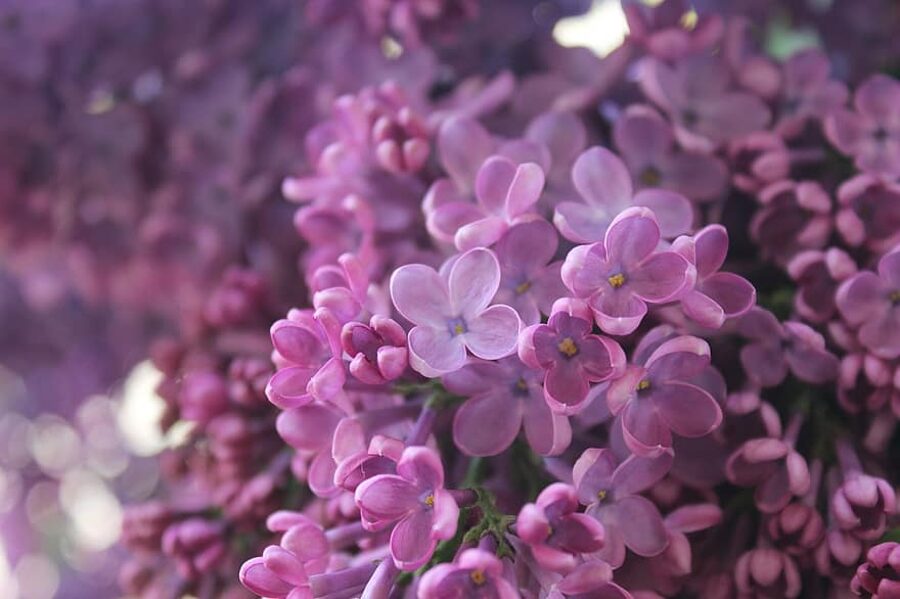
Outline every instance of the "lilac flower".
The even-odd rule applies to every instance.
[[[215,522],[197,517],[172,524],[166,530],[162,538],[162,552],[173,559],[180,574],[187,579],[196,579],[216,567],[225,557],[227,553],[223,535],[223,529],[221,523]]]
[[[889,359],[900,357],[900,247],[883,256],[878,263],[878,273],[867,271],[860,272],[842,283],[836,297],[837,306],[845,320],[853,327],[858,327],[858,335],[860,343],[877,356]]]
[[[273,324],[270,331],[275,354],[274,360],[280,369],[272,376],[266,388],[266,395],[272,403],[284,409],[288,409],[305,405],[316,399],[323,401],[333,399],[340,391],[346,379],[339,336],[341,327],[328,309],[320,309],[315,312],[294,309],[289,312],[288,317]]]
[[[192,371],[183,379],[179,397],[180,414],[182,418],[203,425],[219,414],[223,413],[228,407],[229,402],[225,381],[216,372]]]
[[[727,68],[723,62],[715,58],[699,57],[680,61],[672,66],[658,60],[650,60],[644,65],[640,80],[641,88],[645,95],[670,116],[675,128],[676,136],[683,146],[691,150],[710,151],[723,143],[764,128],[770,121],[770,111],[757,96],[742,92],[729,90],[729,76]]]
[[[817,384],[832,380],[837,376],[838,359],[825,348],[825,341],[822,335],[802,323],[791,321],[780,324],[771,312],[755,306],[738,323],[738,331],[752,342],[741,349],[740,356],[741,363],[748,377],[756,383],[764,387],[777,386],[787,375],[789,370],[800,380]]]
[[[799,596],[801,589],[801,579],[799,569],[792,558],[778,550],[769,548],[757,548],[745,553],[738,559],[734,573],[740,599],[763,599],[769,597],[782,597],[789,599]]]
[[[390,286],[392,299],[399,312],[415,325],[409,332],[410,365],[425,376],[435,376],[457,370],[464,365],[467,349],[482,359],[498,359],[514,352],[520,324],[519,317],[513,309],[503,304],[489,306],[499,287],[501,273],[496,257],[490,250],[476,248],[465,253],[452,265],[447,282],[432,268],[420,264],[406,265],[396,270],[391,277]]]
[[[757,195],[762,207],[754,216],[750,224],[752,238],[762,247],[764,254],[774,257],[780,262],[786,262],[800,250],[822,248],[827,241],[832,227],[831,208],[831,200],[818,182],[806,181],[796,183],[792,181],[781,181],[765,188]]]
[[[851,590],[857,595],[874,599],[889,599],[900,594],[900,544],[893,542],[887,542],[876,545],[869,550],[866,556],[866,560],[859,567],[851,583]]]
[[[342,417],[341,412],[328,404],[310,403],[295,408],[287,409],[277,416],[276,429],[280,437],[293,448],[313,455],[306,476],[306,481],[312,491],[317,495],[323,497],[333,496],[338,490],[334,483],[335,464],[331,454],[334,433]]]
[[[397,464],[397,475],[380,474],[366,480],[357,487],[354,498],[360,510],[364,526],[372,530],[382,529],[395,523],[390,538],[390,551],[396,566],[402,570],[413,571],[429,560],[438,541],[451,538],[456,531],[459,508],[453,497],[444,487],[444,472],[439,457],[433,450],[419,446],[406,448]]]
[[[373,385],[379,385],[397,378],[405,371],[408,364],[408,352],[406,346],[406,335],[402,327],[390,318],[373,315],[368,325],[357,322],[348,322],[342,329],[341,340],[344,351],[351,357],[349,368],[351,374],[360,381]]]
[[[794,298],[794,306],[800,316],[813,323],[821,323],[829,321],[836,312],[835,294],[840,283],[856,273],[856,264],[848,254],[839,248],[832,247],[823,251],[817,250],[808,250],[798,254],[787,264],[787,272],[797,284],[798,288]]]
[[[475,548],[465,550],[455,559],[453,564],[439,564],[427,571],[419,583],[418,594],[419,599],[471,598],[476,599],[516,599],[520,596],[517,590],[505,577],[503,564],[491,553],[482,549]]]
[[[708,367],[710,351],[707,342],[695,337],[679,336],[664,342],[642,363],[630,365],[622,376],[611,383],[606,394],[607,403],[612,414],[621,416],[625,443],[631,451],[639,455],[649,456],[672,446],[672,432],[685,437],[699,437],[709,434],[723,421],[721,408],[709,392],[692,382],[692,378]]]
[[[541,313],[549,314],[554,301],[567,293],[560,276],[562,261],[550,263],[556,253],[558,242],[556,230],[544,220],[533,220],[511,227],[497,243],[495,250],[501,272],[501,282],[493,302],[508,305],[516,310],[525,325],[538,323]]]
[[[613,137],[616,146],[631,173],[633,180],[639,188],[659,187],[677,192],[695,201],[707,201],[716,199],[724,192],[727,180],[727,173],[724,163],[715,157],[704,153],[677,151],[672,127],[653,108],[642,105],[632,105],[614,122]]]
[[[613,581],[613,574],[611,566],[602,560],[587,560],[556,583],[553,589],[567,599],[631,599],[633,595]],[[551,593],[550,597],[557,596]]]
[[[730,161],[732,183],[743,192],[755,194],[769,185],[789,178],[791,167],[791,155],[782,137],[767,131],[758,131],[736,139],[729,144],[727,150]]]
[[[896,496],[893,486],[886,480],[864,474],[858,457],[849,439],[844,438],[838,440],[836,449],[843,476],[843,482],[833,494],[830,505],[835,524],[841,529],[847,531],[862,541],[872,541],[882,537],[889,520],[896,510]]]
[[[718,272],[724,263],[728,248],[728,234],[726,229],[720,225],[709,225],[690,237],[680,237],[673,243],[673,249],[690,261],[696,267],[697,277],[694,289],[681,297],[681,306],[686,315],[697,323],[710,328],[720,328],[726,318],[732,318],[743,315],[754,305],[756,296],[754,287],[744,278],[734,274],[725,272]]]
[[[788,138],[793,138],[799,135],[808,121],[812,119],[822,119],[845,104],[848,94],[846,85],[830,78],[831,62],[819,49],[807,49],[795,53],[784,63],[780,105],[775,129],[778,133]]]
[[[596,554],[615,568],[623,564],[626,546],[636,554],[644,556],[658,555],[666,548],[667,538],[662,518],[654,504],[637,494],[652,486],[664,476],[672,464],[672,451],[664,451],[653,457],[631,456],[619,463],[610,449],[587,449],[573,467],[573,478],[580,502],[588,506],[586,512],[603,524],[606,535],[605,547]]]
[[[819,574],[830,578],[843,585],[847,585],[855,573],[860,561],[864,559],[865,547],[861,541],[848,532],[832,528],[827,532],[823,541],[817,548],[814,555],[817,570]]]
[[[730,456],[726,466],[726,471],[729,481],[739,486],[756,487],[754,498],[757,506],[764,513],[776,513],[785,507],[790,501],[791,497],[806,493],[810,485],[810,475],[804,458],[793,448],[793,444],[779,439],[766,438],[748,440]]]
[[[562,267],[563,282],[578,297],[586,299],[592,310],[598,326],[608,334],[623,335],[634,331],[647,313],[647,303],[664,303],[676,298],[693,276],[690,263],[682,256],[674,252],[656,250],[660,240],[660,228],[653,212],[646,208],[629,208],[618,215],[611,223],[602,242],[577,247],[570,252]]]
[[[262,556],[250,559],[241,566],[239,577],[242,584],[253,593],[274,599],[299,599],[310,595],[309,576],[324,572],[329,560],[330,548],[324,532],[318,524],[308,517],[297,512],[279,511],[270,515],[267,520],[267,528],[274,533],[283,533],[279,545],[269,545],[263,552]]]
[[[544,371],[544,396],[552,411],[563,414],[572,414],[583,408],[590,389],[590,384],[611,379],[621,372],[625,362],[624,352],[616,342],[603,336],[591,334],[591,322],[564,312],[555,312],[546,324],[533,325],[522,331],[519,343],[519,358],[531,368]]]
[[[722,35],[724,30],[722,16],[715,14],[700,14],[692,13],[692,5],[686,0],[671,0],[654,5],[650,5],[634,0],[626,0],[622,5],[629,27],[629,39],[642,45],[652,55],[665,61],[677,61],[687,55],[701,52],[716,43]]]
[[[579,504],[575,487],[561,483],[555,483],[545,488],[537,498],[536,503],[529,503],[522,507],[516,521],[516,534],[529,546],[532,555],[539,565],[553,571],[569,574],[578,564],[576,558],[579,554],[596,552],[602,548],[604,540],[604,530],[602,525],[592,517],[577,512]]]
[[[769,515],[765,522],[765,529],[768,536],[775,546],[786,553],[793,556],[800,556],[808,554],[821,542],[825,532],[824,522],[819,512],[815,507],[799,502],[792,502],[779,512]]]
[[[836,226],[843,239],[853,247],[863,246],[880,253],[888,250],[900,241],[900,184],[883,180],[877,176],[862,174],[844,182],[837,190],[838,208],[836,216]]]
[[[854,157],[857,168],[868,173],[895,178],[900,175],[900,130],[897,125],[900,114],[900,84],[894,79],[884,75],[872,75],[857,88],[854,95],[854,111],[844,109],[835,111],[825,119],[824,125],[827,138],[843,153]]]
[[[608,228],[619,214],[630,206],[644,206],[653,210],[658,222],[661,235],[671,238],[687,231],[693,220],[693,210],[689,201],[675,192],[657,189],[648,189],[634,194],[631,176],[625,164],[614,154],[605,148],[597,146],[588,149],[579,156],[572,169],[572,181],[583,202],[564,201],[557,204],[554,216],[554,223],[565,238],[578,243],[588,243],[602,240]]]
[[[567,448],[571,440],[571,430],[567,416],[551,411],[545,400],[539,372],[525,366],[517,357],[511,356],[495,362],[472,361],[461,369],[441,378],[448,391],[470,398],[456,412],[453,423],[454,442],[465,454],[478,456],[495,455],[507,450],[522,428],[531,448],[540,455],[555,455]]]

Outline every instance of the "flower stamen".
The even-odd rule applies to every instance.
[[[574,356],[578,353],[578,348],[577,346],[571,337],[567,337],[558,344],[558,350],[565,356],[570,358]]]
[[[470,572],[470,577],[473,583],[478,586],[484,585],[486,581],[486,577],[483,571],[477,569]]]
[[[617,289],[623,286],[625,282],[625,277],[623,273],[616,273],[618,274],[611,275],[608,279],[609,284],[615,289]]]

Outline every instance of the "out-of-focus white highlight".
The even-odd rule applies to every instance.
[[[165,408],[164,402],[156,393],[156,388],[163,378],[163,374],[147,360],[136,365],[125,380],[118,417],[118,425],[123,437],[131,450],[137,455],[146,456],[154,455],[166,447],[166,440],[159,427],[159,422]]]
[[[584,14],[559,20],[553,30],[553,37],[561,45],[567,47],[586,47],[602,58],[621,45],[628,32],[628,26],[619,0],[594,0],[590,9]]]
[[[60,578],[57,567],[48,557],[38,554],[30,554],[22,557],[15,566],[14,573],[18,590],[18,595],[11,595],[22,599],[52,599],[59,588]]]
[[[87,470],[72,470],[63,477],[60,488],[60,503],[70,520],[72,536],[80,548],[89,551],[101,551],[113,545],[119,537],[122,521],[122,510],[119,502],[100,477]]]

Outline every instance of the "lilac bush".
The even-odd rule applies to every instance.
[[[160,375],[161,430],[171,442],[157,457],[160,481],[126,508],[120,542],[128,552],[118,577],[125,593],[136,597],[428,598],[875,597],[898,597],[897,420],[900,416],[900,147],[899,14],[884,0],[787,1],[331,0],[190,3],[137,1],[133,7],[62,2],[51,11],[25,1],[0,8],[1,45],[14,60],[0,59],[0,267],[34,322],[79,317],[69,304],[128,324],[132,363],[147,355]],[[620,5],[630,32],[607,56],[560,45],[567,18]],[[26,369],[36,333],[16,325],[17,368]],[[815,31],[815,47],[794,47],[808,39],[782,30]]]

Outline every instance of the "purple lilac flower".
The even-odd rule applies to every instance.
[[[646,189],[634,195],[631,175],[622,160],[605,148],[597,146],[588,149],[579,156],[572,169],[572,183],[583,201],[564,201],[557,204],[554,215],[554,223],[565,238],[578,243],[587,243],[601,241],[617,215],[631,206],[644,206],[651,209],[658,220],[660,235],[671,238],[687,231],[693,222],[693,210],[689,201],[678,193],[657,189]]]
[[[886,480],[865,474],[850,441],[845,438],[837,442],[837,452],[842,471],[843,481],[832,496],[830,505],[835,524],[841,529],[846,531],[863,541],[874,541],[882,536],[887,526],[888,520],[896,510],[896,496],[893,486]]]
[[[660,241],[660,227],[653,212],[649,209],[634,207],[621,212],[611,223],[602,242],[577,247],[570,252],[563,265],[562,272],[563,281],[576,297],[585,298],[592,309],[597,325],[606,333],[623,336],[634,331],[646,315],[648,303],[664,303],[675,299],[692,279],[694,274],[689,262],[682,255],[669,251],[659,251],[657,247]]]
[[[768,124],[771,116],[767,106],[757,97],[748,93],[730,90],[728,70],[724,63],[716,59],[704,57],[681,60],[672,66],[658,60],[647,61],[642,71],[640,83],[643,93],[669,115],[674,125],[676,136],[683,146],[689,149],[708,152],[722,144],[763,128]]]
[[[541,314],[549,314],[554,301],[567,294],[560,275],[562,261],[552,262],[558,246],[558,237],[555,229],[544,220],[533,220],[511,227],[497,243],[495,249],[501,272],[500,286],[494,299],[495,303],[508,305],[516,310],[524,325],[531,325],[540,321]]]
[[[825,526],[821,516],[815,507],[802,502],[792,502],[779,512],[769,515],[765,523],[765,529],[768,536],[775,546],[786,553],[796,557],[808,554],[820,544],[825,532]]]
[[[432,268],[419,264],[403,266],[394,272],[390,281],[391,296],[398,311],[415,325],[410,331],[408,340],[411,366],[428,377],[459,370],[465,362],[467,349],[482,359],[498,359],[514,352],[520,324],[519,317],[513,309],[505,305],[489,305],[499,287],[501,277],[500,268],[495,255],[489,250],[477,248],[464,253],[453,265],[446,281]]]
[[[631,451],[639,455],[650,456],[672,446],[672,432],[685,437],[699,437],[709,434],[723,421],[721,408],[710,393],[693,382],[693,378],[708,367],[710,352],[708,344],[699,338],[688,336],[679,336],[664,342],[642,363],[629,365],[622,376],[613,381],[606,392],[606,400],[612,414],[621,416],[625,443]]]
[[[431,449],[418,446],[405,449],[397,465],[397,475],[380,474],[366,480],[356,488],[355,499],[360,510],[364,526],[375,531],[393,525],[389,544],[392,558],[399,569],[409,571],[415,570],[429,560],[438,541],[452,537],[456,531],[459,508],[453,497],[444,487],[444,472],[438,455]]]
[[[557,572],[568,573],[575,569],[577,562],[576,558],[579,554],[592,553],[601,549],[604,543],[604,528],[598,521],[588,515],[577,512],[579,505],[576,489],[570,485],[555,483],[545,488],[537,498],[535,503],[529,503],[522,507],[516,521],[516,533],[529,547],[534,558],[541,566]]]
[[[215,568],[227,553],[221,524],[201,518],[192,518],[170,525],[166,530],[162,538],[162,552],[173,559],[180,574],[187,579],[195,579]]]
[[[351,358],[349,370],[354,377],[367,384],[378,385],[397,378],[405,371],[408,364],[408,352],[406,346],[406,335],[402,327],[390,318],[374,314],[367,325],[357,322],[350,322],[344,325],[341,335],[343,349]]]
[[[838,359],[826,349],[824,337],[806,325],[792,321],[781,323],[768,311],[754,306],[738,323],[739,332],[752,342],[741,349],[740,359],[748,378],[765,388],[778,385],[787,375],[789,371],[802,381],[819,384],[832,380],[837,376]]]
[[[848,90],[844,84],[830,78],[831,64],[826,55],[817,49],[807,49],[795,53],[785,63],[783,69],[783,78],[778,115],[774,130],[787,138],[793,138],[801,134],[808,121],[812,119],[823,119],[832,112],[843,107],[848,96]]]
[[[837,191],[838,209],[835,219],[838,231],[846,242],[853,247],[866,246],[874,251],[883,252],[888,250],[900,241],[900,185],[873,175],[861,174],[841,184]]]
[[[808,250],[795,255],[787,266],[787,272],[797,284],[798,290],[794,297],[794,306],[800,316],[813,323],[821,323],[829,321],[836,312],[835,294],[840,283],[856,273],[856,264],[848,254],[839,248],[833,247],[823,250]]]
[[[274,599],[298,599],[302,597],[310,596],[309,577],[325,571],[329,560],[330,548],[324,532],[317,523],[305,515],[296,512],[280,511],[272,514],[267,520],[267,528],[274,533],[282,533],[280,544],[267,546],[260,557],[252,558],[241,566],[239,577],[242,584],[253,593]]]
[[[440,564],[432,568],[423,576],[418,589],[418,597],[422,599],[449,599],[453,598],[494,599],[517,599],[520,595],[514,586],[506,577],[503,564],[495,555],[482,549],[475,548],[463,551],[452,564]]]
[[[872,75],[855,90],[853,101],[854,110],[844,109],[835,111],[825,119],[824,128],[829,140],[842,152],[853,157],[857,168],[865,172],[895,178],[900,175],[900,130],[897,125],[900,120],[900,84],[893,78],[883,75]]]
[[[454,442],[465,454],[477,456],[496,455],[507,449],[522,429],[531,448],[540,455],[555,455],[567,448],[571,440],[571,429],[567,416],[551,410],[546,401],[540,373],[526,366],[514,355],[495,362],[474,360],[456,372],[445,375],[442,381],[447,390],[469,398],[456,412],[453,423]]]
[[[781,262],[786,262],[798,252],[804,249],[815,249],[823,247],[827,241],[832,228],[831,200],[819,183],[811,181],[796,182],[784,180],[769,186],[759,192],[758,198],[762,206],[750,222],[751,235],[762,248],[763,252]]]
[[[667,538],[662,518],[654,504],[639,494],[659,481],[671,467],[672,451],[664,451],[653,457],[630,456],[620,463],[610,449],[588,449],[580,456],[573,469],[573,478],[580,502],[587,507],[586,513],[603,524],[606,535],[605,547],[596,554],[615,568],[624,563],[626,547],[638,555],[651,556],[661,553],[666,548]]]
[[[333,436],[342,416],[341,412],[328,404],[311,403],[285,410],[277,417],[276,429],[280,437],[293,448],[312,455],[306,476],[306,482],[315,494],[322,497],[333,496],[337,491],[334,484],[334,475],[335,465],[331,453]]]
[[[837,306],[845,320],[853,327],[858,327],[858,336],[860,343],[877,356],[889,359],[900,357],[900,247],[883,256],[878,263],[877,274],[870,271],[862,271],[842,283],[836,297]]]
[[[757,548],[742,555],[737,562],[734,574],[740,599],[761,599],[765,597],[782,597],[789,599],[799,596],[801,589],[801,579],[799,570],[793,558],[776,549],[768,548]]]
[[[887,542],[874,546],[869,550],[864,563],[860,565],[851,583],[851,590],[859,596],[875,599],[888,599],[895,596],[900,595],[900,544],[893,542]]]
[[[789,178],[791,170],[791,155],[782,137],[767,131],[757,131],[732,141],[728,146],[727,150],[731,165],[731,179],[734,186],[745,192],[754,194],[769,185]]]
[[[533,325],[522,331],[519,342],[519,356],[523,363],[536,370],[543,371],[544,396],[552,411],[563,414],[572,414],[581,410],[589,396],[590,384],[615,378],[623,369],[626,355],[614,340],[592,333],[591,321],[560,311],[552,315],[547,324]]]
[[[679,237],[673,244],[673,249],[690,261],[696,267],[697,277],[693,290],[681,297],[681,307],[685,314],[697,323],[710,328],[720,328],[726,319],[740,316],[747,312],[755,303],[756,293],[754,287],[744,278],[736,274],[718,271],[724,263],[728,248],[728,234],[726,229],[720,225],[709,225],[690,237]]]
[[[695,201],[710,201],[716,199],[724,192],[727,180],[727,171],[723,162],[712,155],[697,152],[677,151],[674,134],[670,124],[651,107],[642,105],[632,105],[614,122],[613,139],[637,186],[641,189],[659,187],[677,192]]]
[[[629,25],[629,39],[643,46],[651,54],[660,59],[668,61],[678,61],[687,55],[701,52],[715,44],[723,34],[724,29],[722,17],[716,14],[700,14],[692,13],[693,8],[688,0],[672,0],[653,5],[634,0],[625,0],[622,7]]]

